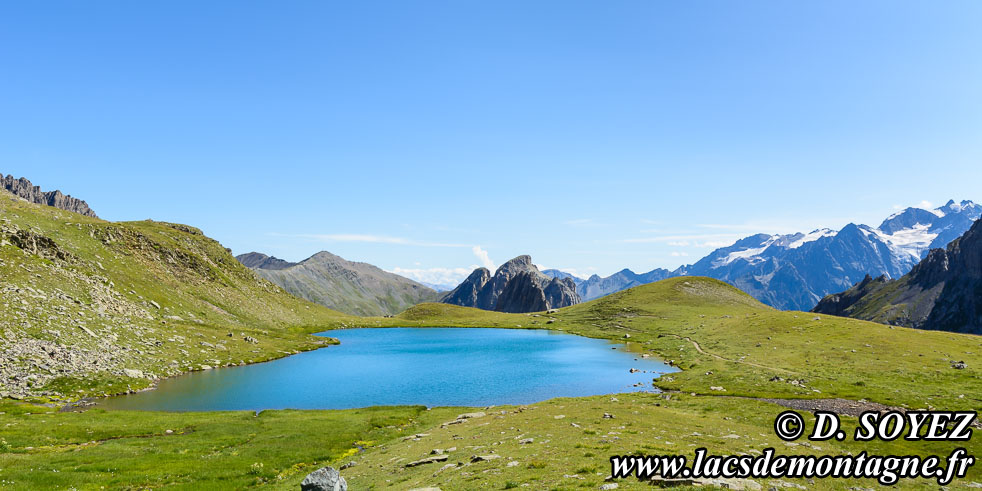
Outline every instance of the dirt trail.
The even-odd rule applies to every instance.
[[[795,372],[782,368],[763,365],[755,363],[731,359],[703,350],[701,346],[695,341],[688,337],[685,337],[674,334],[664,334],[661,336],[668,336],[673,337],[691,342],[697,351],[702,354],[724,361],[734,363],[757,367],[762,369],[778,371],[789,374],[797,374]]]

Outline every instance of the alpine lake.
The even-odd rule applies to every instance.
[[[340,344],[257,364],[201,371],[159,381],[156,389],[104,399],[97,404],[105,409],[171,411],[205,411],[287,409],[340,409],[386,405],[465,406],[471,407],[531,403],[558,397],[576,397],[638,391],[654,391],[653,378],[678,370],[656,359],[629,352],[623,344],[543,330],[483,328],[363,328],[325,331],[317,335],[339,338]]]

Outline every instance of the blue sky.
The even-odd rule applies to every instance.
[[[693,262],[711,249],[752,233],[805,231],[855,222],[876,225],[897,207],[957,198],[978,200],[982,171],[982,4],[975,2],[651,2],[460,2],[8,2],[0,9],[0,170],[85,199],[106,220],[156,219],[193,224],[238,253],[257,250],[295,261],[324,250],[429,281],[455,281],[476,265],[496,265],[519,254],[531,254],[536,263],[586,275],[628,268],[641,271]]]

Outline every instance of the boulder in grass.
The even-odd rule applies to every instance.
[[[323,467],[307,475],[301,484],[301,491],[347,491],[347,486],[346,482],[339,472],[332,467]]]

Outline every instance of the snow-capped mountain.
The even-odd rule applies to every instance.
[[[844,291],[868,275],[898,278],[909,272],[931,249],[942,248],[966,232],[982,214],[982,206],[966,200],[959,203],[952,201],[936,209],[907,208],[892,215],[875,228],[865,225],[848,224],[840,230],[820,229],[811,232],[782,235],[757,234],[742,239],[730,246],[718,249],[691,265],[683,266],[672,272],[660,269],[638,275],[626,269],[605,278],[596,275],[577,284],[577,292],[586,301],[641,284],[679,275],[693,275],[708,276],[729,282],[767,304],[781,309],[810,310],[827,294]]]
[[[867,275],[897,278],[905,274],[934,248],[940,248],[961,235],[982,215],[982,206],[969,201],[951,202],[933,210],[908,208],[890,216],[878,227],[850,224],[837,231],[822,229],[805,234],[774,235],[760,234],[741,239],[731,246],[719,249],[692,265],[679,268],[674,274],[711,276],[731,283],[767,304],[784,309],[809,310],[824,296],[850,287]]]

